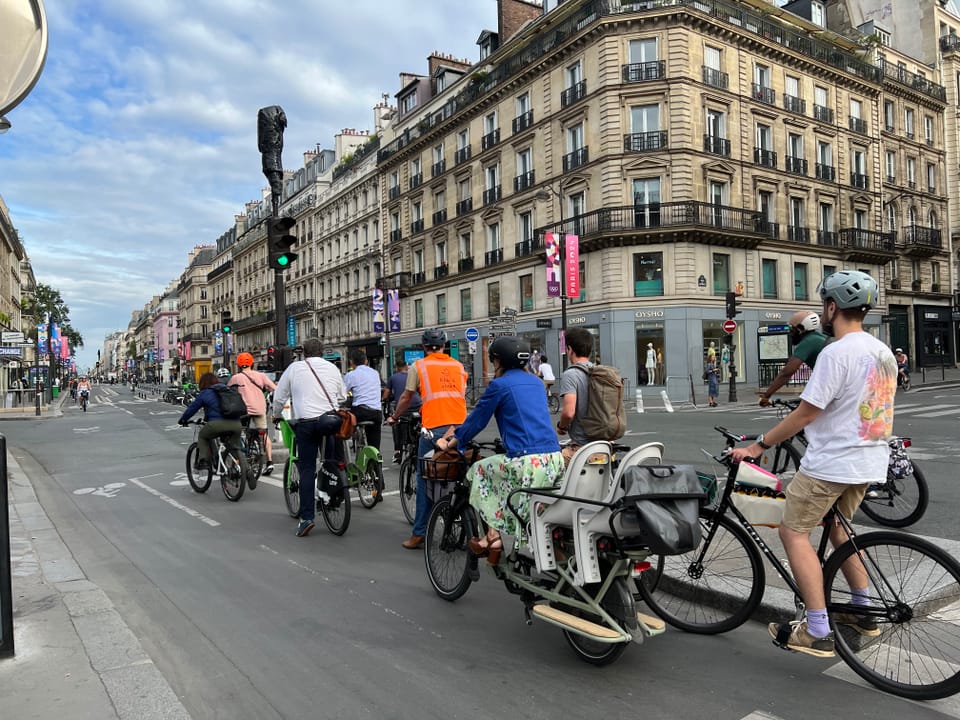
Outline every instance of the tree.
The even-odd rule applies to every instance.
[[[21,304],[24,314],[32,316],[38,323],[43,322],[48,313],[51,321],[59,325],[62,336],[68,338],[71,348],[79,348],[84,346],[82,335],[70,325],[69,315],[70,311],[59,291],[43,283],[38,283],[33,297],[24,298]],[[36,327],[26,328],[26,333],[34,342],[37,336]]]

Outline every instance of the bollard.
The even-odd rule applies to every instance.
[[[670,401],[665,389],[661,391],[661,395],[663,402],[665,410],[670,413],[674,412],[672,404]]]
[[[644,406],[643,402],[642,391],[640,387],[636,387],[635,393],[636,413],[644,413]]]
[[[14,652],[13,615],[11,573],[9,510],[8,481],[6,442],[6,437],[0,434],[0,657],[12,656]]]

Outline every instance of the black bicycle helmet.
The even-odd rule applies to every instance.
[[[436,328],[431,328],[424,331],[422,335],[422,345],[425,347],[437,348],[438,347],[444,347],[447,341],[447,336],[444,330]]]
[[[843,270],[831,274],[822,281],[819,289],[819,293],[822,300],[833,300],[840,309],[858,308],[862,310],[869,310],[876,302],[878,291],[878,286],[875,280],[868,274],[858,270]]]
[[[530,358],[530,347],[528,342],[516,336],[499,336],[489,346],[488,354],[491,361],[499,360],[501,367],[506,369],[523,368]]]

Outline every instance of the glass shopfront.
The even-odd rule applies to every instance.
[[[663,320],[643,320],[635,323],[635,335],[637,366],[637,377],[636,381],[638,385],[665,385],[666,376],[664,331],[666,326]],[[662,318],[662,311],[645,311],[652,314],[659,313]],[[640,311],[636,314],[640,316],[644,311]]]

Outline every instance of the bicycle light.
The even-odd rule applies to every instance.
[[[647,561],[635,561],[632,566],[630,572],[630,576],[635,578],[644,572],[651,569],[652,565]]]

